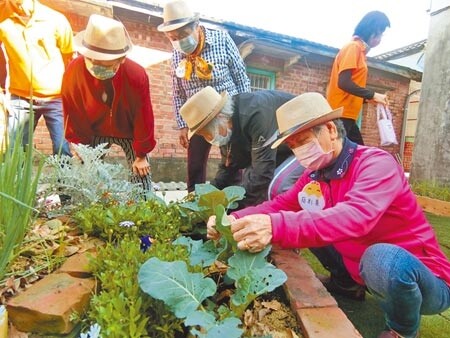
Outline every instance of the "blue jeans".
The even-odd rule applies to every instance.
[[[23,128],[23,132],[22,145],[30,144],[30,137],[34,136],[29,134],[30,109],[33,108],[34,116],[34,121],[33,132],[36,127],[41,116],[43,116],[51,137],[53,149],[53,154],[60,154],[72,156],[70,150],[68,142],[64,139],[64,122],[62,108],[62,101],[60,98],[49,100],[45,100],[35,99],[31,100],[32,107],[30,105],[30,100],[27,98],[11,95],[8,107],[9,116],[8,121],[8,132],[10,136],[10,146],[14,146],[15,135],[19,128]]]
[[[420,325],[421,314],[428,315],[437,314],[444,311],[450,307],[450,287],[441,279],[437,277],[418,259],[403,248],[390,244],[376,244],[369,247],[362,257],[360,264],[360,273],[372,295],[377,299],[385,313],[386,327],[395,331],[406,338],[415,337]]]

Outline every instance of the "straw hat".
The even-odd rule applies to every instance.
[[[165,32],[172,31],[182,27],[194,21],[198,20],[198,14],[194,14],[190,9],[185,1],[181,0],[169,1],[164,7],[163,14],[163,23],[157,27],[158,31]]]
[[[343,107],[333,110],[325,98],[319,93],[312,92],[302,94],[290,100],[277,109],[276,113],[278,125],[278,135],[271,147],[273,149],[277,147],[287,138],[293,134],[306,130],[318,125],[342,117]]]
[[[96,14],[92,14],[89,19],[86,29],[78,33],[74,38],[74,45],[76,50],[81,54],[92,59],[105,61],[117,59],[126,55],[132,50],[132,42],[125,28],[122,23],[113,19]]]
[[[208,124],[214,117],[216,117],[224,106],[228,97],[226,90],[220,94],[213,88],[209,86],[207,86],[195,94],[189,99],[185,103],[180,110],[180,114],[187,124],[189,128],[188,135],[189,139],[198,131]]]

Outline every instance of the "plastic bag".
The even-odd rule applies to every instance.
[[[392,115],[389,109],[381,104],[377,104],[377,123],[379,131],[380,138],[380,142],[381,146],[388,146],[393,145],[398,143],[393,125],[392,120]]]

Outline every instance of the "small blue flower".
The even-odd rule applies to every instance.
[[[145,252],[150,248],[152,244],[152,240],[150,236],[148,235],[143,235],[145,236],[141,236],[140,239],[141,243],[140,244],[140,249],[144,252]]]

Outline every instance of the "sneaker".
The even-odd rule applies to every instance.
[[[318,278],[323,284],[329,293],[333,294],[337,294],[345,297],[351,299],[359,301],[365,301],[365,296],[366,288],[363,286],[355,282],[352,286],[342,286],[334,279],[329,277],[321,276],[317,276]]]
[[[64,194],[59,194],[59,198],[62,205],[66,205],[70,203],[72,198],[70,195]]]
[[[377,337],[380,338],[405,338],[405,337],[399,334],[393,330],[388,330],[381,332],[381,334]],[[415,337],[416,338],[420,337],[419,336],[419,333],[417,333]]]

